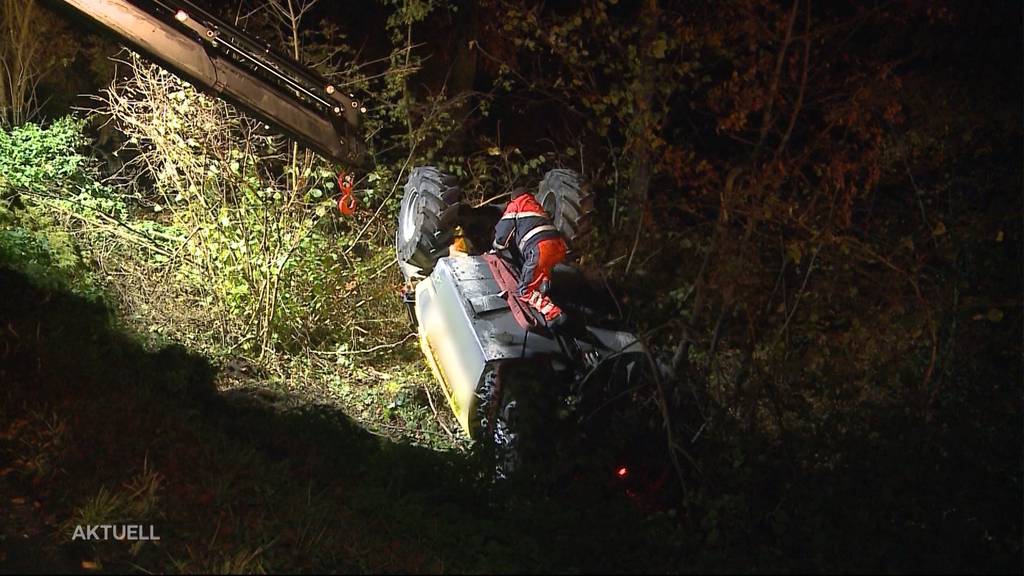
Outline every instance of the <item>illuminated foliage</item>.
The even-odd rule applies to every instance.
[[[38,265],[77,270],[72,231],[101,230],[109,240],[90,254],[106,268],[138,280],[119,284],[126,309],[179,340],[230,356],[287,357],[294,367],[327,356],[307,380],[359,404],[352,412],[388,425],[409,399],[399,381],[422,364],[407,336],[390,264],[397,191],[411,166],[433,162],[456,174],[471,200],[497,199],[514,186],[533,187],[548,168],[571,167],[583,173],[598,197],[594,232],[579,249],[581,266],[622,296],[625,314],[644,336],[664,381],[637,391],[634,416],[666,426],[665,447],[684,468],[666,506],[687,534],[684,568],[962,570],[1020,562],[1020,510],[1021,232],[1020,6],[903,0],[875,3],[793,0],[516,2],[504,0],[450,3],[387,0],[373,5],[247,2],[246,24],[363,97],[374,168],[356,187],[366,210],[350,223],[330,214],[333,171],[228,108],[132,57],[105,99],[108,111],[127,138],[125,170],[106,187],[95,185],[68,124],[12,132],[0,141],[0,184],[48,194],[54,180],[88,187],[90,210],[51,212],[21,231],[4,231],[4,243]],[[365,366],[361,351],[396,345],[385,365]],[[294,11],[313,5],[323,24],[297,23]],[[2,217],[14,223],[16,193],[7,192]],[[112,267],[114,237],[127,256]],[[129,222],[125,227],[102,219],[100,209]],[[360,373],[375,385],[349,382]]]

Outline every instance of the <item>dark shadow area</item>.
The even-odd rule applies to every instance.
[[[16,502],[0,525],[0,569],[5,572],[50,570],[77,571],[84,562],[98,561],[111,570],[252,569],[257,561],[272,569],[346,571],[564,571],[601,572],[677,570],[678,551],[667,522],[645,520],[624,501],[585,487],[553,499],[528,486],[492,487],[472,457],[401,445],[365,432],[338,410],[325,406],[284,412],[258,402],[241,403],[224,399],[214,388],[215,371],[206,360],[174,345],[151,351],[119,330],[106,306],[64,291],[39,288],[21,273],[0,267],[0,433],[1,500]],[[103,521],[154,524],[162,539],[135,552],[124,542],[71,542],[73,526],[85,509],[102,512]],[[148,472],[159,475],[154,508],[143,513],[127,504],[138,501],[138,477]],[[126,498],[120,505],[98,497],[103,493]],[[258,558],[239,565],[237,560],[256,550]]]
[[[58,289],[38,287],[20,273],[0,267],[0,503],[0,553],[0,572],[78,571],[90,561],[112,571],[258,570],[372,572],[666,572],[717,570],[885,570],[901,572],[1009,572],[1020,566],[1020,408],[1012,380],[960,382],[960,391],[927,417],[881,405],[784,431],[781,440],[749,434],[745,445],[702,442],[694,453],[703,470],[689,478],[685,505],[670,513],[649,513],[601,488],[584,482],[549,490],[528,484],[493,486],[473,457],[403,445],[372,435],[329,405],[286,411],[264,402],[241,402],[216,393],[214,368],[204,359],[174,345],[152,351],[119,330],[105,305]],[[128,542],[72,542],[73,525],[86,521],[153,525],[162,539],[134,551]],[[146,473],[158,477],[148,508],[139,495]],[[716,438],[744,436],[739,428]]]

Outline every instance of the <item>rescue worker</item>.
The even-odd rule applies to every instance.
[[[550,271],[566,257],[567,247],[561,235],[537,200],[525,189],[519,188],[512,191],[512,197],[495,229],[494,249],[499,250],[509,250],[514,254],[518,252],[522,266],[518,288],[518,298],[542,315],[548,325],[557,326],[565,322],[565,317],[561,309],[546,295],[550,282]]]

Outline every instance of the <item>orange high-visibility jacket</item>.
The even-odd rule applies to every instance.
[[[561,235],[551,221],[543,208],[531,194],[527,193],[519,196],[508,204],[495,230],[494,248],[502,250],[514,247],[522,255],[542,240],[550,238],[557,238]]]

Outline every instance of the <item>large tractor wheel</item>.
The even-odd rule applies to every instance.
[[[462,193],[454,176],[446,174],[433,167],[416,167],[411,173],[405,185],[396,235],[396,253],[404,275],[410,281],[422,279],[430,274],[438,259],[448,255],[458,217],[459,205]]]
[[[530,362],[507,361],[502,364],[487,367],[476,392],[476,406],[473,419],[470,423],[472,438],[478,442],[493,469],[493,480],[534,478],[548,467],[552,454],[553,439],[558,437],[558,399],[545,384],[557,381],[549,366]]]
[[[592,195],[581,183],[579,176],[575,171],[564,169],[553,169],[546,174],[540,184],[537,199],[551,218],[553,223],[559,230],[570,245],[583,236],[589,229],[590,217],[593,207]]]
[[[476,405],[471,425],[471,437],[479,443],[492,467],[493,480],[503,480],[511,477],[518,471],[520,462],[520,439],[517,427],[518,403],[514,397],[512,387],[498,379],[499,366],[494,365],[486,368],[476,392]]]

